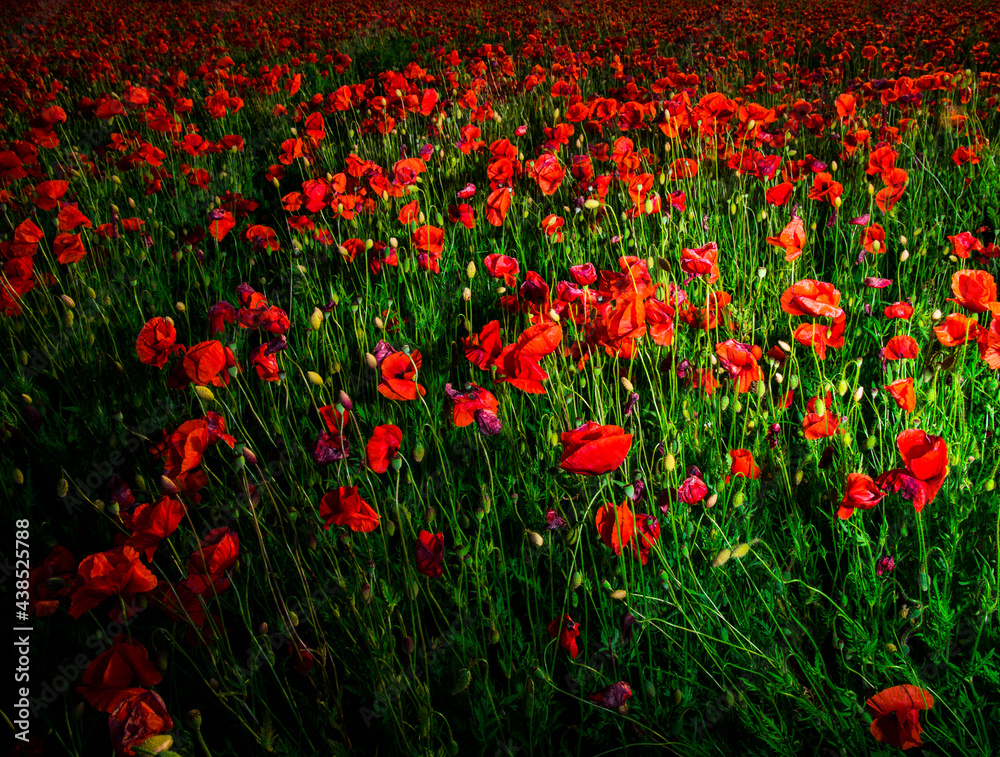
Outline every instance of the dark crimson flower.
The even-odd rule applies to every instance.
[[[597,278],[597,272],[594,264],[589,263],[571,266],[569,269],[570,274],[576,283],[580,286],[584,286],[589,285],[595,282]]]
[[[324,430],[319,435],[312,449],[312,459],[319,465],[326,465],[332,462],[346,458],[350,453],[350,444],[347,437],[337,434],[332,434]]]
[[[612,471],[620,466],[630,451],[632,440],[632,434],[625,434],[621,427],[610,425],[603,426],[593,421],[589,421],[577,428],[561,434],[560,439],[564,449],[558,466],[568,472],[583,475],[598,475]]]
[[[186,512],[186,507],[180,501],[164,496],[152,504],[142,504],[135,508],[128,516],[133,532],[124,544],[140,551],[145,551],[146,559],[151,560],[160,542],[172,534],[177,528]]]
[[[572,658],[576,658],[580,652],[577,640],[580,634],[580,628],[578,623],[574,622],[568,614],[564,614],[561,618],[556,618],[549,624],[548,629],[550,636],[554,638],[558,637],[560,646],[564,649],[569,652]]]
[[[600,706],[607,709],[615,710],[624,715],[627,711],[627,702],[632,694],[631,688],[627,682],[621,681],[612,684],[595,693],[590,695],[590,699]]]
[[[334,524],[349,527],[352,531],[366,533],[374,530],[379,526],[380,516],[358,494],[358,486],[349,487],[340,487],[325,494],[320,503],[319,514],[326,521],[325,529],[329,529]]]
[[[876,573],[879,577],[887,573],[891,573],[895,568],[895,559],[891,556],[887,556],[879,559],[879,560],[876,564]]]
[[[402,442],[402,432],[396,425],[378,425],[374,430],[366,448],[366,460],[369,468],[377,473],[383,473],[387,471],[391,461],[397,454]]]
[[[443,576],[443,560],[444,536],[442,532],[435,534],[422,530],[417,540],[415,557],[417,571],[424,575],[433,578]]]
[[[392,353],[381,360],[379,366],[382,377],[377,389],[382,395],[390,399],[400,401],[412,401],[426,394],[426,389],[415,381],[422,362],[422,356],[418,350],[413,350],[408,353],[404,351]]]
[[[547,528],[551,530],[555,530],[566,527],[567,523],[562,517],[558,515],[554,509],[549,508],[546,513]]]
[[[60,605],[60,597],[69,596],[73,588],[72,580],[77,568],[77,561],[70,551],[60,545],[56,545],[45,559],[43,564],[32,569],[29,574],[30,610],[36,617],[46,617],[56,612]]]
[[[886,496],[885,492],[881,491],[873,479],[866,475],[859,473],[850,473],[847,479],[844,496],[838,511],[838,517],[845,520],[851,517],[855,509],[869,509],[873,508]]]
[[[123,634],[117,637],[111,647],[92,661],[82,675],[81,684],[75,689],[85,700],[101,712],[112,713],[121,702],[142,691],[139,687],[148,687],[161,683],[162,675],[150,661],[146,647]]]
[[[892,286],[893,280],[889,279],[874,277],[867,277],[863,282],[865,286],[869,288],[882,289]]]
[[[690,466],[687,472],[689,474],[678,489],[677,494],[678,499],[682,502],[689,505],[693,505],[703,500],[707,495],[709,490],[703,479],[701,471],[695,466]]]
[[[878,741],[903,750],[922,746],[921,734],[922,727],[919,721],[919,712],[933,707],[934,701],[930,692],[915,686],[904,684],[883,690],[869,699],[866,704],[874,718],[869,731]]]
[[[477,413],[481,411],[486,411],[496,417],[500,405],[493,394],[487,390],[472,383],[466,384],[467,388],[463,391],[455,390],[449,382],[445,387],[445,393],[452,404],[453,423],[458,427],[465,427],[475,422]]]
[[[479,430],[484,436],[495,436],[502,432],[502,423],[496,414],[489,410],[481,409],[475,411],[474,416],[476,422]]]

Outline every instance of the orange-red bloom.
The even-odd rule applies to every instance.
[[[988,332],[974,320],[960,313],[953,313],[948,315],[944,322],[934,328],[935,335],[940,343],[946,347],[954,347],[970,342],[979,342]]]
[[[750,347],[733,339],[717,344],[715,350],[722,365],[733,380],[735,387],[739,393],[745,393],[749,391],[753,382],[762,380],[763,374]]]
[[[605,545],[617,555],[621,553],[623,548],[629,544],[635,531],[635,516],[629,505],[629,501],[627,497],[621,505],[608,503],[599,509],[595,520],[598,533]]]
[[[815,280],[807,279],[798,281],[784,291],[780,299],[781,309],[792,316],[799,316],[810,315],[818,317],[838,318],[845,313],[838,305],[842,294],[832,284]]]
[[[729,452],[731,459],[731,469],[729,474],[724,478],[727,483],[734,477],[743,477],[751,479],[758,479],[762,473],[756,464],[753,455],[750,450],[742,449],[736,449]]]
[[[914,359],[919,353],[919,347],[915,339],[907,335],[897,335],[890,338],[886,344],[884,351],[885,358],[892,361],[904,359]]]
[[[933,707],[934,701],[930,692],[915,686],[906,684],[885,689],[872,697],[866,703],[874,718],[869,731],[878,741],[903,750],[922,746],[921,735],[922,729],[919,719],[919,712]]]
[[[157,578],[139,561],[139,553],[130,546],[122,546],[84,558],[78,568],[78,574],[82,582],[72,596],[69,614],[77,618],[97,606],[104,598],[120,594],[131,594],[148,592],[157,586]]]
[[[785,249],[785,262],[792,262],[800,256],[806,240],[804,221],[799,217],[795,217],[787,224],[777,237],[770,236],[765,240],[770,244]]]
[[[577,657],[580,653],[577,640],[580,634],[579,624],[573,621],[569,615],[565,614],[560,618],[556,618],[549,624],[548,629],[550,636],[554,638],[558,637],[560,646],[564,649],[569,652],[572,658]]]
[[[169,356],[181,350],[182,346],[176,344],[177,332],[172,322],[162,317],[154,317],[147,322],[140,331],[136,343],[136,347],[139,358],[142,363],[163,369]]]
[[[997,287],[994,277],[986,271],[978,270],[962,270],[954,273],[952,277],[952,291],[956,297],[947,299],[974,313],[982,313],[989,310],[1000,317],[1000,305],[997,301]]]
[[[907,413],[912,412],[915,407],[915,394],[913,378],[904,378],[893,382],[883,387],[893,398],[897,405]]]
[[[408,353],[401,351],[393,353],[385,357],[380,364],[382,378],[377,388],[382,395],[390,399],[400,401],[411,401],[426,394],[426,389],[415,381],[422,362],[420,351],[413,350]]]
[[[402,442],[402,431],[395,425],[388,424],[377,426],[373,431],[372,435],[367,444],[366,451],[366,459],[368,467],[376,473],[384,473],[388,468],[392,459],[397,454]]]
[[[620,466],[631,448],[632,434],[625,434],[623,428],[612,425],[603,426],[593,421],[589,421],[577,428],[561,434],[560,439],[564,449],[558,466],[567,472],[585,475],[598,475],[612,471]]]
[[[930,435],[919,429],[907,429],[897,436],[897,447],[904,462],[904,468],[890,470],[875,479],[879,487],[887,491],[898,492],[905,498],[912,501],[916,511],[920,512],[925,505],[933,501],[941,487],[948,471],[947,446],[942,437]]]

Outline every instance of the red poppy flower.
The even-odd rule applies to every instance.
[[[845,493],[837,514],[839,518],[844,519],[850,518],[855,509],[873,509],[887,494],[880,490],[873,479],[866,475],[859,473],[849,473],[845,488]]]
[[[903,302],[897,302],[884,307],[884,314],[886,318],[893,319],[900,319],[907,320],[911,318],[914,312],[914,308],[909,303]]]
[[[629,505],[627,497],[621,505],[606,504],[598,510],[595,521],[598,533],[605,545],[617,555],[621,553],[623,548],[629,544],[635,530],[635,517]]]
[[[60,233],[53,241],[53,250],[59,263],[64,264],[68,264],[78,262],[84,259],[87,254],[82,242],[82,238],[80,234]]]
[[[925,431],[917,429],[907,429],[897,436],[897,447],[904,462],[904,468],[887,471],[877,478],[876,482],[881,489],[898,493],[912,502],[916,511],[920,512],[925,505],[933,501],[941,487],[948,471],[947,446],[942,437],[929,435]]]
[[[164,496],[152,504],[141,504],[128,515],[133,532],[124,544],[140,551],[145,551],[146,559],[151,561],[159,543],[173,533],[179,525],[186,511],[184,504],[177,500]]]
[[[984,250],[984,245],[980,240],[973,236],[971,232],[965,231],[947,238],[952,242],[952,254],[959,258],[968,259],[971,252]]]
[[[230,379],[229,368],[237,366],[235,357],[230,349],[215,339],[196,344],[187,349],[182,360],[178,363],[172,376],[174,388],[179,388],[187,383],[192,383],[198,386],[206,386],[210,385],[218,387],[228,386]]]
[[[418,200],[413,200],[401,208],[397,218],[401,224],[406,225],[417,220],[420,212]]]
[[[499,405],[494,395],[486,389],[470,383],[464,391],[455,390],[450,383],[445,386],[445,393],[452,404],[453,421],[457,427],[465,427],[471,425],[475,420],[476,412],[485,411],[498,415]]]
[[[56,208],[58,204],[58,200],[64,196],[70,184],[64,180],[52,180],[42,182],[35,187],[34,194],[32,199],[37,208],[44,210],[51,210]]]
[[[736,449],[729,452],[732,461],[730,473],[724,478],[727,484],[732,477],[743,477],[751,479],[758,479],[761,474],[759,467],[755,463],[753,455],[749,450],[743,449]]]
[[[78,575],[82,580],[82,584],[74,591],[68,613],[77,618],[95,607],[105,598],[119,594],[131,594],[147,592],[156,587],[157,579],[139,560],[139,553],[130,546],[122,546],[84,558],[78,568]]]
[[[824,400],[825,407],[822,415],[816,412],[819,398],[811,397],[807,404],[807,413],[803,421],[803,429],[806,440],[814,440],[834,435],[839,431],[839,416],[832,413],[832,395],[828,392]]]
[[[593,263],[588,263],[571,266],[569,269],[570,274],[576,283],[580,286],[586,286],[594,283],[597,278],[596,268]]]
[[[703,500],[707,495],[709,490],[703,479],[701,472],[697,467],[691,466],[688,470],[688,476],[682,483],[678,490],[678,499],[685,504],[693,505]]]
[[[845,313],[839,306],[841,294],[832,284],[815,280],[808,279],[797,282],[783,292],[780,301],[782,310],[792,316],[812,315],[818,317],[838,318]]]
[[[235,219],[232,213],[218,209],[210,219],[208,230],[210,234],[217,242],[221,242],[224,237],[234,228],[236,224]]]
[[[885,359],[893,361],[903,359],[913,359],[919,354],[919,347],[914,338],[906,335],[897,335],[890,338],[886,344],[884,351]]]
[[[970,342],[979,342],[988,332],[975,321],[960,313],[953,313],[948,315],[944,322],[933,329],[938,340],[943,346],[954,347]]]
[[[749,391],[753,382],[762,380],[763,374],[750,347],[733,339],[717,344],[715,350],[722,365],[733,380],[735,387],[739,393],[745,393]]]
[[[601,425],[591,420],[575,429],[561,434],[560,439],[564,449],[558,466],[568,472],[583,475],[600,475],[616,469],[621,465],[631,448],[632,434],[625,434],[623,428],[612,425]]]
[[[647,514],[641,514],[635,517],[635,537],[632,541],[632,553],[643,565],[647,564],[650,551],[660,539],[661,533],[661,527],[659,522],[654,516]]]
[[[777,237],[770,236],[765,239],[770,244],[785,249],[785,262],[792,262],[800,256],[806,240],[804,221],[799,217],[795,217],[787,224]]]
[[[390,354],[381,361],[380,368],[382,377],[377,389],[383,396],[396,401],[412,401],[426,394],[426,389],[415,381],[422,362],[420,351],[413,350],[408,353],[401,351]]]
[[[915,395],[913,378],[903,378],[883,387],[892,397],[898,406],[908,413],[912,412],[915,407]]]
[[[203,575],[215,578],[221,577],[236,564],[239,554],[239,538],[237,533],[228,527],[222,526],[211,530],[202,540],[198,549],[190,554],[188,564],[189,578],[194,575]]]
[[[952,290],[956,297],[947,299],[972,312],[981,313],[989,310],[1000,317],[1000,306],[997,302],[997,287],[994,277],[986,271],[978,270],[962,270],[954,273],[952,277]]]
[[[814,181],[813,186],[808,195],[809,199],[826,202],[834,205],[837,198],[841,196],[843,192],[843,185],[835,181],[830,173],[823,172],[816,175]]]
[[[720,274],[718,264],[718,245],[714,242],[710,242],[697,249],[683,248],[681,256],[681,268],[688,276],[683,283],[685,285],[697,277],[707,275],[707,283],[712,284],[718,281]]]
[[[879,254],[883,254],[887,251],[885,231],[883,227],[878,224],[874,224],[864,229],[861,240],[862,245],[866,252]],[[880,247],[876,250],[874,245],[877,241]]]
[[[92,661],[82,675],[81,684],[75,689],[86,701],[101,712],[111,713],[124,701],[142,690],[133,687],[150,687],[162,682],[162,675],[149,660],[147,650],[141,643],[131,640],[123,634],[117,637],[111,647]]]
[[[328,530],[334,524],[349,527],[352,531],[366,533],[374,530],[379,526],[380,516],[358,494],[358,487],[354,486],[349,488],[341,486],[336,490],[326,493],[320,502],[319,513],[326,523],[324,528]]]
[[[401,429],[394,425],[380,425],[375,428],[366,448],[366,460],[369,468],[376,473],[383,473],[387,471],[391,461],[397,454],[402,442],[402,434]]]
[[[73,578],[78,564],[72,553],[60,545],[56,545],[41,565],[31,569],[29,574],[30,612],[37,617],[46,617],[56,612],[60,606],[60,597],[71,595]]]
[[[422,530],[417,540],[415,558],[417,571],[428,577],[435,578],[443,575],[443,560],[444,536],[442,532],[435,534]]]
[[[512,201],[513,191],[507,187],[499,187],[491,192],[487,197],[486,206],[486,216],[487,220],[491,225],[498,226],[502,226]]]
[[[177,333],[172,321],[162,317],[154,317],[147,322],[140,331],[136,343],[136,347],[139,359],[142,363],[163,369],[170,355],[182,350],[182,346],[176,344]]]
[[[794,190],[794,184],[790,182],[786,181],[768,189],[765,194],[765,199],[767,203],[778,207],[782,207],[788,203]]]
[[[873,696],[866,703],[874,718],[869,731],[878,741],[903,750],[922,746],[921,734],[922,727],[919,721],[919,712],[933,707],[934,701],[930,692],[915,686],[905,684],[886,689]]]
[[[537,182],[543,194],[547,196],[553,195],[559,188],[565,175],[565,170],[559,163],[558,159],[550,153],[544,153],[536,159],[530,169],[529,173]]]
[[[508,287],[512,287],[516,285],[516,276],[520,271],[519,262],[514,258],[504,254],[494,253],[486,256],[484,263],[487,270],[492,277],[498,279],[502,278]]]
[[[572,658],[576,658],[580,652],[577,640],[580,634],[580,628],[578,623],[574,622],[568,614],[564,614],[562,617],[554,619],[548,626],[548,631],[551,637],[555,638],[558,637],[560,646],[564,649],[569,652]]]
[[[236,440],[225,432],[225,420],[214,411],[208,411],[203,418],[187,421],[166,437],[163,442],[153,447],[151,451],[164,460],[164,474],[176,482],[186,491],[191,492],[196,490],[207,483],[207,477],[203,471],[196,470],[200,465],[204,451],[211,445],[221,440],[233,449]]]

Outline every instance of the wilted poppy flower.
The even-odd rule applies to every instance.
[[[466,427],[474,422],[478,411],[485,410],[496,416],[499,409],[499,403],[493,394],[484,388],[472,383],[467,384],[468,388],[463,391],[455,390],[449,382],[445,387],[445,393],[452,405],[453,421],[457,427]]]
[[[780,301],[782,310],[792,316],[800,316],[809,315],[820,317],[838,318],[845,313],[839,306],[841,294],[832,284],[810,279],[806,279],[797,282],[785,290],[781,296]]]
[[[609,503],[598,509],[595,521],[598,533],[604,544],[616,554],[621,554],[622,549],[631,541],[635,528],[635,517],[627,499],[620,505]]]
[[[110,649],[95,658],[87,667],[76,690],[86,701],[101,712],[110,713],[123,701],[142,690],[133,687],[148,687],[161,683],[162,675],[149,659],[147,649],[140,643],[130,639],[124,634],[117,637]]]
[[[916,511],[920,512],[925,505],[933,501],[941,487],[948,470],[947,445],[942,437],[930,435],[919,429],[907,429],[897,436],[897,447],[904,462],[904,468],[890,470],[876,478],[877,485],[883,490],[900,493],[904,497],[912,502]]]
[[[919,721],[919,712],[933,707],[934,701],[930,692],[915,686],[905,684],[886,689],[871,697],[866,703],[874,718],[869,731],[878,741],[903,750],[922,746],[921,734],[922,727]]]
[[[726,484],[734,477],[745,477],[751,479],[758,479],[762,473],[755,462],[751,451],[744,449],[736,449],[729,452],[732,461],[730,473],[725,478]]]
[[[552,508],[548,508],[546,515],[546,524],[548,529],[552,530],[556,530],[567,526],[567,522]]]
[[[141,362],[162,369],[171,355],[181,350],[182,346],[176,344],[177,333],[172,321],[162,317],[154,317],[147,322],[140,331],[136,343],[136,350]]]
[[[874,480],[865,474],[857,473],[849,473],[845,488],[845,493],[837,514],[840,519],[846,519],[850,518],[855,509],[872,509],[887,495],[879,489]]]
[[[981,313],[989,310],[1000,317],[1000,306],[997,302],[997,285],[992,275],[985,271],[979,270],[962,270],[954,273],[952,277],[952,290],[956,297],[947,299],[974,313]]]
[[[349,488],[342,486],[325,494],[320,503],[319,514],[326,521],[325,529],[329,529],[332,524],[346,526],[356,532],[370,532],[379,526],[380,516],[358,494],[358,486],[353,486]]]
[[[620,466],[630,451],[633,435],[624,433],[624,428],[612,425],[601,425],[591,420],[575,429],[561,434],[560,441],[564,449],[558,466],[567,472],[585,475],[598,475],[612,471]]]
[[[907,335],[897,335],[890,338],[887,343],[884,350],[885,359],[894,361],[904,359],[913,359],[919,354],[919,348],[915,339]]]
[[[734,385],[739,393],[745,393],[749,391],[753,382],[762,380],[763,375],[752,349],[758,349],[757,355],[761,354],[758,348],[752,348],[733,339],[724,342],[716,344],[715,350],[720,362],[729,375],[733,379]]]
[[[785,249],[785,262],[792,262],[800,256],[806,240],[804,223],[802,219],[796,216],[787,224],[777,237],[771,236],[766,238],[767,243]]]
[[[367,444],[366,451],[366,460],[369,468],[376,473],[383,473],[387,471],[391,461],[397,454],[402,442],[402,434],[401,429],[394,425],[389,424],[377,426],[373,431],[372,435]]]
[[[866,287],[877,289],[883,289],[892,286],[893,280],[884,278],[874,277],[867,277],[863,282]]]
[[[121,701],[109,716],[109,728],[111,739],[117,754],[131,755],[135,754],[134,749],[152,737],[171,730],[174,724],[167,712],[165,704],[161,697],[153,691],[142,689],[133,689],[130,697]]]
[[[909,414],[915,407],[915,395],[913,378],[903,378],[883,387],[892,397],[898,406]]]
[[[627,702],[632,694],[631,688],[627,682],[621,681],[611,684],[603,689],[590,695],[590,700],[607,709],[616,710],[623,714],[627,711]]]
[[[139,561],[139,553],[130,546],[122,546],[84,558],[78,568],[78,576],[83,580],[72,596],[69,614],[77,618],[97,606],[104,598],[120,594],[131,594],[148,592],[157,586],[157,578]]]
[[[426,394],[426,389],[415,381],[422,362],[422,357],[419,351],[413,350],[408,353],[401,351],[390,354],[381,361],[379,366],[382,378],[376,389],[383,395],[390,399],[400,401],[410,401]]]
[[[560,646],[564,649],[569,652],[572,658],[576,658],[580,652],[577,641],[580,634],[579,624],[573,621],[568,614],[564,614],[561,618],[556,618],[549,624],[548,629],[550,636],[554,638],[558,637]]]
[[[443,559],[444,537],[442,532],[435,534],[422,530],[419,535],[416,547],[415,559],[418,572],[429,577],[440,577],[443,573]]]

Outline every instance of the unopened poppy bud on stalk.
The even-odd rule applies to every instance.
[[[535,548],[541,548],[544,543],[543,537],[539,534],[535,532],[531,531],[526,532],[528,539]]]
[[[463,301],[467,302],[471,301],[472,293],[470,287],[464,287],[462,291],[462,297]]]
[[[466,270],[466,274],[468,279],[474,279],[477,271],[476,265],[474,261],[470,261],[467,265]]]
[[[324,381],[323,377],[319,374],[313,371],[307,371],[306,375],[309,382],[315,385],[319,386],[323,385]]]
[[[900,262],[904,262],[908,260],[910,256],[910,253],[905,248],[901,253],[899,258]]]

